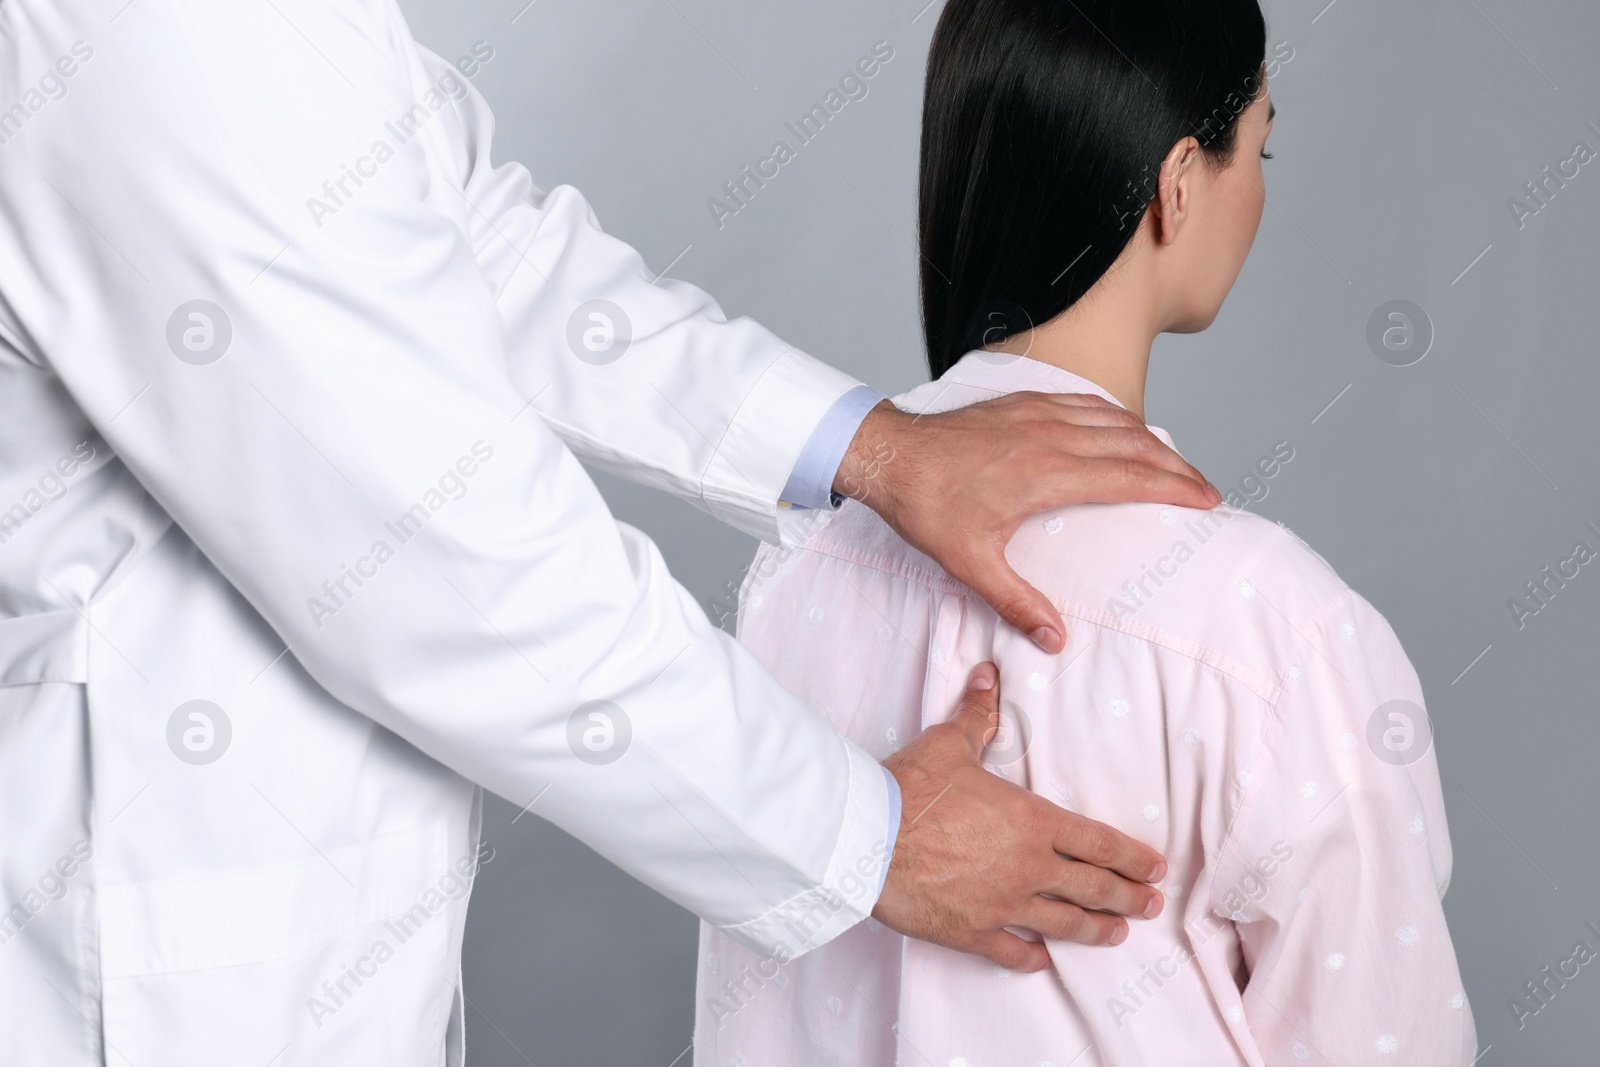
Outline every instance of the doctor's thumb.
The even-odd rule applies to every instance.
[[[970,674],[965,691],[951,721],[959,727],[975,758],[981,758],[984,749],[1000,727],[999,701],[1000,697],[998,670],[993,663],[985,662],[977,665]]]
[[[983,563],[976,573],[963,576],[964,581],[990,605],[1004,622],[1028,636],[1044,651],[1052,655],[1061,652],[1065,646],[1065,628],[1062,618],[1046,596],[1013,571],[1001,550],[994,559]]]

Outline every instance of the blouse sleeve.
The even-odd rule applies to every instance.
[[[1237,770],[1238,815],[1214,867],[1209,901],[1216,914],[1235,923],[1244,956],[1243,1018],[1229,1022],[1246,1030],[1267,1063],[1467,1065],[1476,1053],[1476,1040],[1441,902],[1452,869],[1443,798],[1419,681],[1391,628],[1373,608],[1351,591],[1294,626],[1299,663],[1286,669],[1280,696],[1250,762]]]

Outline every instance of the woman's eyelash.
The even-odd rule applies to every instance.
[[[1270,160],[1275,158],[1273,154],[1264,150],[1261,150],[1260,157],[1265,160]]]

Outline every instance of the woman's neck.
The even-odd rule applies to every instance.
[[[1146,378],[1152,342],[1158,330],[1154,288],[1113,269],[1070,309],[1041,326],[1013,336],[990,348],[1027,356],[1078,375],[1104,388],[1122,405],[1143,420]]]

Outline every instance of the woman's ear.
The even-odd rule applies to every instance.
[[[1153,236],[1158,244],[1168,245],[1174,242],[1192,210],[1194,172],[1200,160],[1201,149],[1196,139],[1191,136],[1180,139],[1172,148],[1163,161],[1159,173],[1157,195],[1151,205]]]

